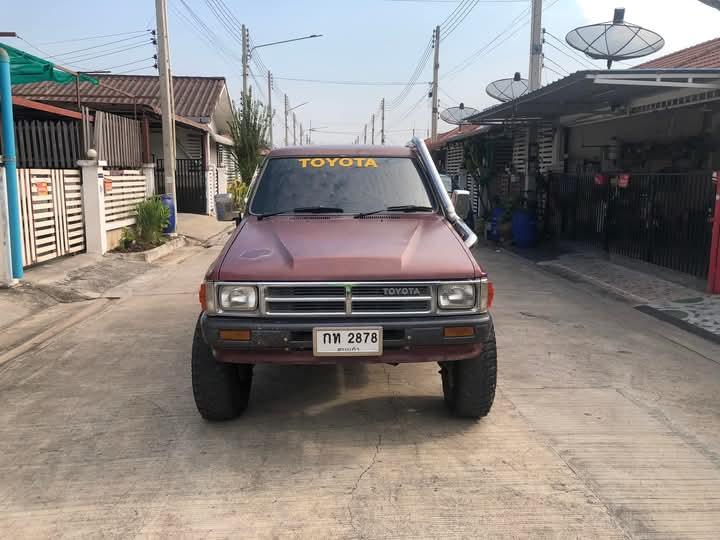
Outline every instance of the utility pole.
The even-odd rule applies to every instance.
[[[267,73],[268,83],[268,107],[267,111],[268,121],[268,125],[269,143],[271,149],[273,146],[273,120],[272,97],[272,75],[269,69]]]
[[[375,115],[373,112],[371,119],[371,144],[375,145],[374,144],[375,126]]]
[[[529,92],[539,89],[541,85],[543,49],[542,36],[542,0],[532,0],[531,36],[530,51],[529,76]]]
[[[158,35],[158,63],[161,107],[162,117],[163,163],[165,193],[171,196],[176,215],[174,220],[177,227],[177,205],[175,179],[176,158],[175,153],[176,149],[175,136],[175,115],[171,72],[170,65],[169,46],[167,20],[167,0],[155,0],[156,12],[156,23]]]
[[[284,142],[286,147],[289,146],[288,118],[289,114],[289,104],[287,94],[284,94]]]
[[[243,98],[247,97],[248,91],[248,60],[249,62],[248,53],[248,32],[245,25],[243,23],[241,27],[242,37],[242,71],[243,93]]]
[[[385,100],[386,99],[382,98],[381,103],[381,144],[385,145]]]
[[[542,0],[532,0],[530,52],[529,65],[529,92],[537,91],[541,86],[543,52],[542,33]],[[527,129],[526,169],[525,174],[524,190],[526,195],[535,190],[538,161],[538,128],[536,122],[531,122]]]
[[[296,145],[297,143],[296,132],[296,115],[297,114],[293,113],[293,145]]]
[[[299,124],[299,134],[300,144],[302,145],[304,141],[303,134],[303,127],[301,121]]]
[[[438,101],[438,88],[439,66],[440,27],[436,25],[434,39],[434,55],[433,72],[432,95],[432,108],[431,131],[431,141],[435,141],[437,137]]]
[[[363,144],[367,144],[367,122],[364,126],[363,137]]]
[[[311,142],[312,124],[311,119],[309,122],[309,128],[307,132],[307,137],[306,144],[308,144],[308,146]]]

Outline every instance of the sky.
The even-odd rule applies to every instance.
[[[242,90],[238,23],[247,24],[254,45],[314,34],[323,37],[255,49],[251,63],[253,94],[267,102],[266,67],[274,73],[275,87],[272,93],[275,143],[283,144],[283,94],[287,94],[299,122],[312,129],[312,143],[348,143],[363,135],[363,126],[370,123],[372,113],[376,113],[376,144],[379,140],[381,98],[385,98],[387,107],[385,124],[388,144],[404,144],[414,132],[426,137],[430,122],[429,82],[432,78],[432,60],[426,63],[412,86],[407,86],[431,38],[434,27],[446,20],[440,46],[440,110],[460,104],[480,109],[498,103],[484,92],[488,83],[520,72],[527,77],[529,42],[529,0],[357,0],[167,0],[173,74],[226,76],[232,98],[237,98]],[[26,0],[5,5],[1,31],[15,31],[24,39],[9,39],[7,43],[75,69],[110,69],[114,72],[152,74],[154,48],[142,30],[155,28],[154,0],[65,0]],[[626,7],[626,20],[660,33],[667,42],[660,55],[720,36],[720,12],[694,0],[544,0],[543,25],[548,32],[542,83],[551,82],[568,73],[594,66],[602,70],[604,63],[577,56],[563,46],[565,34],[577,26],[610,20],[615,7]],[[327,81],[347,81],[373,84],[332,84]],[[454,127],[440,121],[440,133]],[[91,39],[83,38],[110,34],[123,35]],[[223,25],[211,8],[225,17]]]

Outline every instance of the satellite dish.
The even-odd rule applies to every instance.
[[[467,123],[467,119],[479,113],[479,110],[469,107],[465,107],[464,103],[460,103],[459,107],[451,107],[446,109],[440,113],[440,118],[447,123],[454,125],[462,125]]]
[[[517,98],[527,93],[529,89],[529,85],[528,80],[521,78],[520,72],[516,72],[513,78],[500,79],[490,83],[486,88],[487,94],[496,99],[502,102],[507,102]]]
[[[609,70],[613,61],[618,60],[637,58],[657,52],[664,46],[665,42],[660,35],[652,31],[624,21],[625,10],[619,7],[615,11],[613,21],[585,26],[574,29],[567,34],[566,40],[569,45],[594,59],[606,59]]]

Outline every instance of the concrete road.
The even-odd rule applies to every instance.
[[[0,537],[68,537],[419,538],[541,537],[546,538],[718,538],[720,521],[720,348],[645,316],[626,305],[544,272],[510,255],[482,249],[478,255],[492,273],[497,287],[495,314],[500,360],[499,392],[491,416],[477,423],[450,418],[444,411],[437,366],[258,367],[249,412],[239,421],[209,425],[197,415],[192,399],[189,374],[190,341],[198,310],[196,290],[205,268],[220,248],[194,248],[187,259],[178,257],[112,293],[109,308],[0,368]]]

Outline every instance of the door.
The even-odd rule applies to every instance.
[[[207,214],[207,199],[204,163],[202,159],[177,159],[175,179],[176,187],[177,211],[182,212],[201,214]],[[158,159],[156,170],[156,193],[165,193],[164,176],[164,159]]]
[[[85,235],[84,216],[82,204],[82,186],[80,170],[75,169],[18,169],[23,243],[23,265],[26,267],[62,256],[85,251]]]

